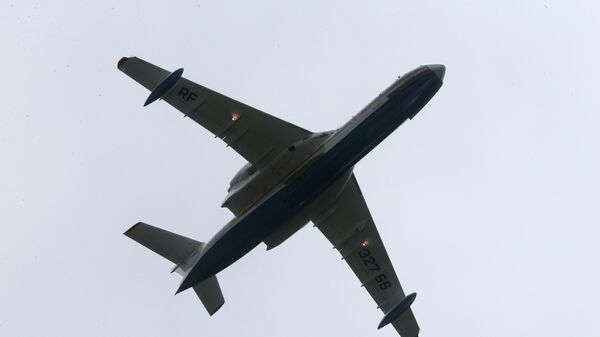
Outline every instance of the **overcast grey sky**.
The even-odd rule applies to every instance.
[[[397,336],[393,328],[375,330],[382,314],[334,249],[318,231],[308,226],[280,247],[266,253],[262,245],[219,275],[227,304],[211,318],[191,291],[173,297],[180,280],[170,272],[171,264],[122,235],[123,230],[140,220],[204,241],[210,239],[232,216],[219,207],[231,177],[243,164],[243,159],[208,132],[161,101],[142,109],[147,91],[115,68],[120,56],[138,56],[170,70],[183,67],[188,78],[313,131],[333,129],[345,122],[398,76],[422,64],[443,63],[448,67],[443,88],[416,118],[402,126],[356,167],[356,174],[405,291],[420,293],[413,307],[424,336],[490,337],[501,336],[600,336],[600,179],[599,10],[598,1],[260,1],[102,2],[3,1],[0,8],[2,78],[0,96],[0,336]]]

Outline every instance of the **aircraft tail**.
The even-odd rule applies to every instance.
[[[172,262],[176,264],[171,272],[177,272],[181,275],[184,276],[198,260],[200,253],[206,244],[159,228],[140,222],[139,222],[126,231],[125,235]],[[211,316],[224,305],[224,300],[216,275],[193,286],[193,289]]]

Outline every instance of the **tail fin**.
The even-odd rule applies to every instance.
[[[140,222],[139,222],[126,231],[124,234],[134,240],[165,258],[172,262],[176,265],[171,272],[175,271],[184,276],[190,268],[196,263],[205,244],[189,238]],[[211,316],[224,304],[224,300],[216,275],[192,287]]]

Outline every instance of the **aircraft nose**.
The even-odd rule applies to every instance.
[[[435,64],[431,65],[428,65],[427,68],[433,72],[441,81],[443,81],[445,74],[446,69],[444,65],[440,64]]]

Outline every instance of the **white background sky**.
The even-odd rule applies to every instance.
[[[3,1],[0,7],[1,65],[0,104],[0,336],[397,336],[393,328],[375,329],[382,315],[351,271],[319,231],[309,226],[278,248],[265,253],[263,244],[219,275],[227,304],[211,318],[191,291],[173,297],[180,280],[169,272],[171,264],[122,235],[123,230],[141,220],[206,242],[232,217],[220,206],[231,176],[244,164],[242,158],[202,128],[161,101],[142,109],[148,92],[115,68],[120,56],[138,56],[170,70],[184,66],[186,77],[313,131],[333,129],[345,122],[398,76],[422,64],[442,63],[447,66],[445,85],[416,118],[402,126],[358,165],[355,172],[405,290],[420,293],[413,307],[424,336],[490,337],[499,336],[600,336],[600,215],[599,50],[600,6],[597,1],[305,1],[297,2],[201,1],[172,4],[162,1],[116,2]]]

